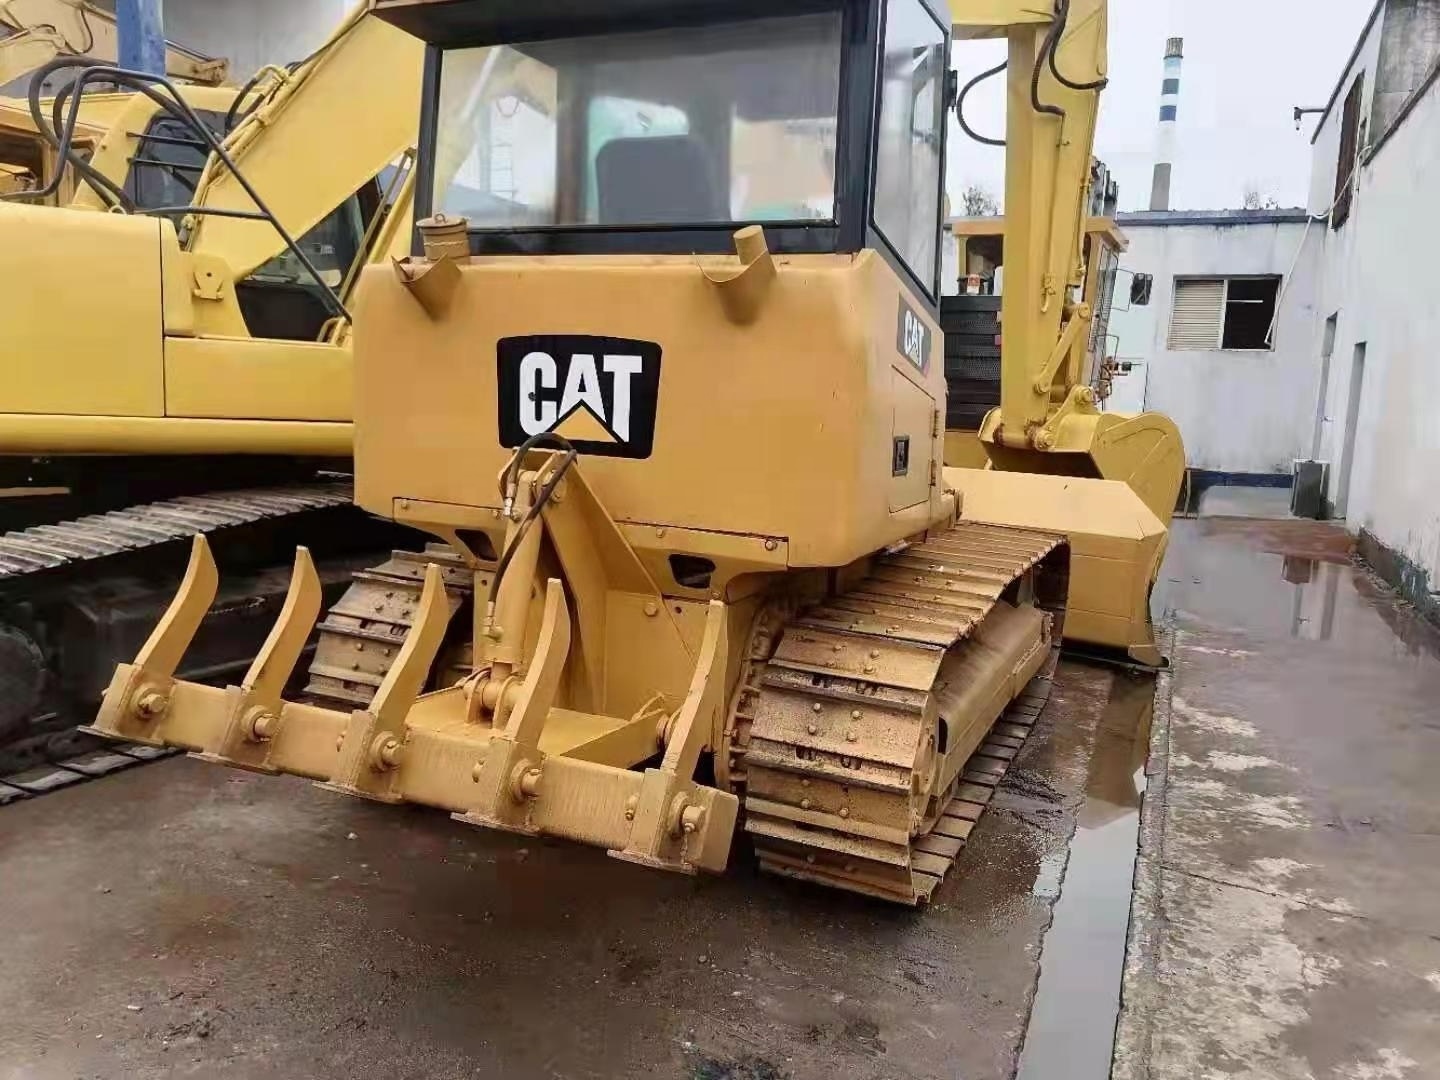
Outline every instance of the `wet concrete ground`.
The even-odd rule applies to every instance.
[[[1349,560],[1349,541],[1342,529],[1313,522],[1214,520],[1176,522],[1160,600],[1174,620],[1173,674],[1163,678],[1158,698],[1115,1073],[1117,1080],[1242,1077],[1306,1080],[1380,1080],[1440,1077],[1440,801],[1434,780],[1440,745],[1440,636]]]
[[[742,841],[724,878],[694,880],[643,871],[587,849],[486,833],[425,811],[384,808],[341,798],[296,780],[259,778],[177,759],[0,811],[0,915],[8,932],[0,983],[0,1077],[673,1077],[730,1080],[947,1077],[1098,1080],[1108,1074],[1123,971],[1124,995],[1114,1062],[1116,1080],[1231,1077],[1362,1080],[1440,1076],[1440,808],[1432,778],[1440,753],[1440,637],[1352,564],[1344,532],[1311,522],[1211,519],[1177,522],[1158,602],[1171,620],[1175,666],[1159,685],[1094,667],[1063,663],[1050,707],[931,910],[919,914],[756,875]]]
[[[1131,819],[1133,858],[1135,730],[1148,712],[1149,690],[1109,671],[1064,663],[1047,713],[933,906],[922,914],[757,875],[741,843],[724,878],[695,880],[641,870],[579,846],[529,841],[466,827],[435,813],[387,808],[347,799],[292,779],[259,778],[179,758],[11,807],[0,813],[0,908],[8,931],[0,989],[0,1077],[547,1077],[826,1078],[1004,1078],[1013,1075],[1072,832],[1096,791]],[[1113,967],[1089,1002],[1091,1021],[1108,1033],[1118,1004],[1124,901],[1111,904],[1122,930],[1104,943]],[[1064,1076],[1105,1076],[1109,1036],[1089,1069]]]

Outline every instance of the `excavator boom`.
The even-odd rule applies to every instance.
[[[1006,354],[1017,359],[1002,366],[1001,441],[1023,438],[1048,418],[1054,394],[1075,386],[1078,375],[1071,361],[1083,352],[1092,313],[1087,305],[1073,303],[1072,292],[1085,284],[1082,244],[1089,202],[1091,167],[1100,88],[1104,85],[1106,66],[1106,0],[1059,0],[1052,22],[1018,29],[1010,35],[1007,82],[1005,288],[1001,304]]]

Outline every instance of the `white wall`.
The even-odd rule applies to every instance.
[[[1144,384],[1143,408],[1168,414],[1179,424],[1190,467],[1230,472],[1290,474],[1294,458],[1308,456],[1319,367],[1313,339],[1320,227],[1294,223],[1211,225],[1139,225],[1121,220],[1131,246],[1121,260],[1122,268],[1155,276],[1151,305],[1124,311],[1130,277],[1122,274],[1109,331],[1118,336],[1117,359],[1142,365],[1119,386],[1116,403],[1134,407],[1135,386]],[[1266,275],[1283,275],[1280,315],[1271,351],[1170,351],[1168,341],[1175,277]]]
[[[166,37],[206,54],[230,59],[231,81],[241,83],[265,63],[285,64],[302,59],[312,50],[323,43],[351,6],[348,0],[165,0],[164,13]]]
[[[1308,205],[1313,213],[1325,214],[1334,200],[1342,116],[1344,101],[1357,74],[1364,73],[1365,81],[1362,92],[1361,119],[1368,132],[1368,120],[1372,106],[1381,47],[1384,10],[1379,8],[1368,26],[1349,65],[1337,82],[1328,111],[1322,118],[1312,138],[1312,160],[1310,190]]]
[[[1433,83],[1393,135],[1361,169],[1350,217],[1338,231],[1326,230],[1322,300],[1316,314],[1316,341],[1329,314],[1338,313],[1336,343],[1327,391],[1321,453],[1335,464],[1328,496],[1333,503],[1340,494],[1338,468],[1342,456],[1355,344],[1367,346],[1348,499],[1340,509],[1352,530],[1364,528],[1429,572],[1432,584],[1440,582],[1440,376],[1437,353],[1440,349],[1440,281],[1433,258],[1440,244],[1440,84]],[[1324,149],[1317,140],[1316,173],[1325,171]]]

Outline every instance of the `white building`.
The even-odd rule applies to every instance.
[[[1129,242],[1109,326],[1111,353],[1130,371],[1117,377],[1107,408],[1120,412],[1157,411],[1170,415],[1181,429],[1190,468],[1252,483],[1288,482],[1296,458],[1311,456],[1311,407],[1320,376],[1311,343],[1320,237],[1304,210],[1151,211],[1119,215],[1118,220]],[[1129,272],[1153,275],[1151,303],[1143,307],[1127,304]]]
[[[1313,424],[1318,457],[1332,463],[1325,501],[1360,536],[1362,553],[1419,605],[1440,614],[1440,523],[1440,278],[1435,252],[1440,251],[1440,0],[1380,0],[1315,131],[1310,205],[1328,219],[1321,228],[1313,351],[1322,358],[1323,379],[1317,390]]]
[[[1118,379],[1108,409],[1168,412],[1180,425],[1191,467],[1252,481],[1290,473],[1293,458],[1326,461],[1325,510],[1358,534],[1362,554],[1419,606],[1440,618],[1440,363],[1440,268],[1440,0],[1379,0],[1314,132],[1310,204],[1303,210],[1138,213],[1119,216],[1131,244],[1122,264],[1127,271],[1154,274],[1152,304],[1143,308],[1118,306],[1111,318],[1112,350],[1132,371]]]

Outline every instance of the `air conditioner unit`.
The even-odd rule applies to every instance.
[[[1295,517],[1314,519],[1322,517],[1330,463],[1326,461],[1306,460],[1294,460],[1293,465],[1293,480],[1291,504],[1291,512]]]

